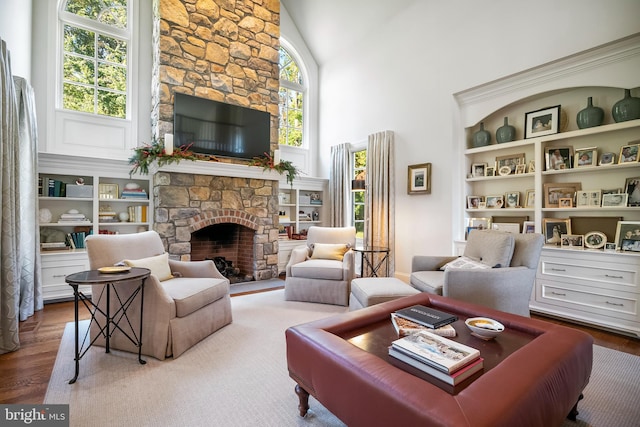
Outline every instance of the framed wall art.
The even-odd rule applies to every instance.
[[[525,139],[559,133],[560,112],[561,106],[557,105],[558,106],[549,107],[534,111],[525,114]]]
[[[408,188],[407,190],[408,194],[430,194],[431,190],[431,163],[419,164],[408,166]]]
[[[576,192],[581,190],[581,183],[544,183],[545,203],[545,208],[558,208],[560,199],[565,198],[569,198],[574,199]]]

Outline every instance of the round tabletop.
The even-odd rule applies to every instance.
[[[70,284],[99,284],[114,283],[122,281],[147,278],[150,274],[150,270],[146,268],[132,267],[129,270],[119,271],[112,269],[108,269],[112,271],[107,273],[96,270],[89,270],[71,274],[65,277],[65,281]]]

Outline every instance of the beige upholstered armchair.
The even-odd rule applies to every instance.
[[[228,279],[220,274],[212,261],[183,262],[169,259],[159,236],[154,230],[135,234],[107,235],[91,235],[85,239],[91,270],[124,262],[128,265],[149,268],[152,275],[145,281],[144,294],[142,344],[142,353],[162,360],[170,356],[176,357],[214,332],[232,321]],[[137,347],[126,338],[119,330],[115,330],[110,340],[110,347],[138,353]],[[138,324],[140,317],[140,302],[134,302],[127,312],[133,325]],[[127,298],[139,283],[117,285],[121,298]],[[92,286],[92,298],[95,304],[100,294],[99,285]],[[92,324],[91,337],[97,336],[97,331]],[[104,345],[104,338],[98,336],[97,344]],[[98,304],[106,311],[104,298]],[[104,325],[104,316],[100,320]]]
[[[421,291],[442,295],[482,305],[503,311],[529,317],[529,304],[544,238],[541,234],[515,234],[489,230],[471,230],[462,257],[422,256],[414,256],[412,262],[411,285]]]
[[[286,268],[285,291],[285,300],[291,300],[322,303],[349,306],[350,283],[355,274],[355,255],[352,249],[355,245],[356,233],[354,227],[323,227],[311,226],[308,231],[306,245],[294,248]]]

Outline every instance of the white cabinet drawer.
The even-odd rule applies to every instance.
[[[638,320],[638,294],[604,290],[591,288],[587,286],[577,286],[565,283],[542,280],[538,280],[536,284],[536,301],[543,303],[576,309],[596,315],[617,318],[627,320]]]
[[[45,302],[49,302],[63,299],[69,299],[73,297],[73,289],[65,281],[65,276],[75,273],[88,270],[89,264],[86,252],[67,253],[41,254],[42,266],[43,298]],[[91,286],[88,285],[78,288],[83,292],[87,294],[91,294]]]
[[[542,275],[579,279],[590,280],[627,286],[631,288],[636,288],[638,276],[638,271],[633,269],[633,266],[626,266],[605,267],[594,265],[583,265],[569,264],[565,262],[559,262],[546,259],[542,261],[540,266]]]

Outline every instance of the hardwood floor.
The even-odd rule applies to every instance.
[[[11,404],[38,404],[43,402],[47,387],[52,371],[65,325],[73,320],[73,302],[62,302],[61,303],[47,304],[44,309],[25,321],[20,323],[20,336],[21,348],[16,352],[0,355],[0,377],[2,381],[0,385],[0,403]],[[582,330],[592,335],[597,345],[640,356],[640,339],[617,334],[579,325],[572,324],[555,319],[534,315],[532,317],[568,326]],[[90,318],[84,306],[80,314],[82,319]]]

